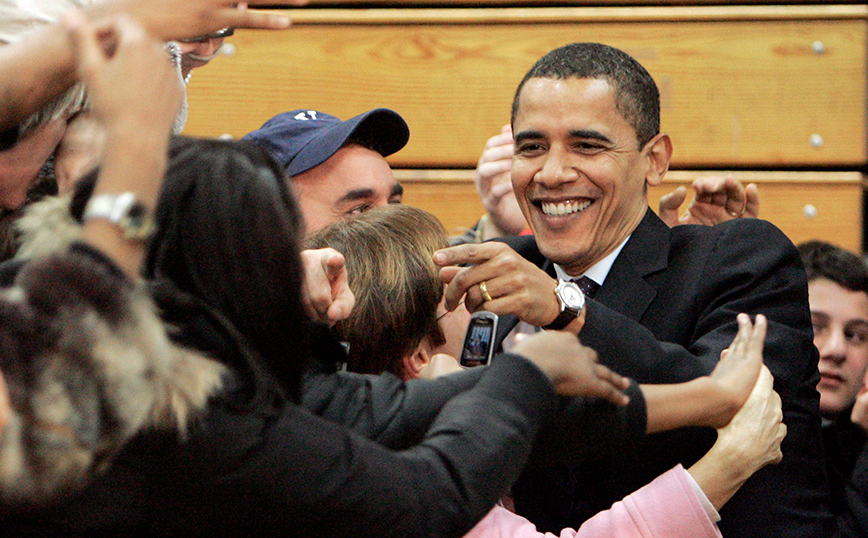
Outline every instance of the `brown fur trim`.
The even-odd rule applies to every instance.
[[[63,253],[72,242],[81,238],[81,228],[70,213],[70,196],[50,196],[32,204],[25,209],[23,214],[15,224],[20,246],[16,255],[16,259],[30,259],[54,253]]]
[[[28,505],[44,503],[83,486],[136,434],[147,429],[173,429],[183,436],[190,421],[204,412],[209,397],[221,389],[226,367],[203,356],[172,344],[148,294],[83,254],[45,257],[28,265],[16,280],[16,286],[0,294],[0,365],[9,385],[13,408],[12,417],[0,436],[0,498],[5,503]]]

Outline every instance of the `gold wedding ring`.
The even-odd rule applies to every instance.
[[[740,212],[733,211],[727,208],[726,211],[729,215],[735,218],[739,218],[744,214],[746,209],[746,205],[744,206]]]
[[[478,285],[480,291],[485,302],[489,302],[493,300],[487,289],[485,281],[481,281]]]

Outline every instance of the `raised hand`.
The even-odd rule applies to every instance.
[[[513,314],[533,326],[546,326],[556,318],[560,309],[554,290],[557,284],[556,280],[530,262],[526,260],[505,244],[496,242],[479,244],[466,244],[440,250],[434,253],[433,262],[441,268],[440,277],[447,285],[445,293],[445,307],[450,311],[455,309],[463,296],[467,308],[470,312],[483,308],[499,315]],[[488,298],[482,292],[479,285],[484,282]],[[457,267],[467,263],[468,267]]]
[[[478,193],[490,220],[482,231],[482,239],[486,240],[495,237],[519,234],[525,228],[526,222],[515,197],[511,181],[511,170],[514,147],[511,127],[507,124],[501,128],[501,133],[489,139],[479,160],[474,176],[474,181]]]
[[[121,0],[113,2],[103,2],[88,9],[87,13],[90,20],[97,21],[124,13],[134,18],[151,34],[164,41],[176,39],[193,38],[208,34],[227,27],[243,28],[280,29],[288,27],[290,23],[288,17],[266,12],[249,10],[248,6],[264,5],[273,6],[300,6],[306,4],[308,0],[249,0],[245,2],[238,2],[230,0]]]
[[[780,462],[783,456],[780,446],[786,434],[787,427],[782,421],[781,397],[773,390],[773,378],[767,367],[762,367],[759,377],[744,406],[727,426],[718,429],[718,439],[706,455],[688,470],[716,509],[720,509],[752,474],[766,465]]]
[[[355,304],[355,297],[349,286],[344,256],[336,250],[331,248],[309,249],[301,252],[302,263],[305,269],[304,292],[304,304],[309,317],[314,320],[324,322],[333,325],[349,316]]]
[[[724,176],[705,176],[697,178],[693,183],[694,197],[684,214],[679,219],[678,210],[686,198],[687,192],[686,187],[680,187],[673,192],[662,197],[659,203],[659,217],[671,227],[682,224],[693,224],[712,225],[742,217],[755,218],[759,216],[760,203],[758,190],[755,184],[749,184],[746,188],[732,175]]]
[[[739,330],[729,347],[721,353],[721,358],[710,375],[715,396],[719,404],[719,415],[709,424],[715,427],[721,427],[727,424],[748,399],[756,383],[757,378],[763,365],[763,345],[767,327],[767,321],[764,315],[757,315],[755,324],[751,324],[749,316],[742,313],[737,316]]]

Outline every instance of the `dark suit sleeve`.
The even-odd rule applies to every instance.
[[[340,372],[310,374],[305,379],[302,406],[319,416],[347,427],[359,434],[392,449],[404,449],[419,442],[444,405],[451,399],[473,388],[481,379],[486,368],[476,368],[431,380],[416,380],[404,382],[389,373],[377,376]],[[633,383],[627,391],[631,403],[624,407],[595,399],[562,397],[552,418],[543,428],[531,457],[531,465],[538,466],[575,461],[597,456],[614,447],[632,446],[644,436],[646,429],[646,416],[644,398],[637,384]],[[496,362],[509,355],[500,355]]]
[[[247,535],[340,536],[461,536],[491,508],[514,480],[528,454],[539,427],[554,409],[556,400],[552,384],[541,371],[525,359],[513,356],[486,369],[474,388],[454,397],[437,416],[419,445],[396,453],[292,405],[271,416],[237,415],[228,408],[218,409],[198,435],[183,446],[174,466],[164,469],[170,497],[161,503],[154,520],[175,528],[168,532],[195,529],[198,535],[233,536]]]
[[[404,449],[419,442],[444,405],[452,398],[474,387],[482,377],[483,369],[474,369],[432,380],[417,380],[406,383],[389,373],[377,376],[343,372],[311,374],[305,378],[302,405],[313,413],[331,421],[344,425],[361,435],[393,449]]]
[[[780,231],[764,221],[746,219],[739,225],[722,226],[687,243],[692,251],[675,259],[667,270],[646,277],[657,293],[652,305],[639,320],[629,318],[596,301],[589,301],[586,323],[580,335],[582,342],[598,351],[602,361],[622,374],[650,383],[684,381],[710,373],[719,359],[720,352],[728,346],[737,332],[736,314],[743,312],[753,315],[763,313],[770,321],[764,349],[765,361],[776,378],[776,388],[783,396],[797,393],[806,379],[815,375],[817,355],[812,343],[810,315],[807,306],[807,284],[804,271],[796,249]],[[673,242],[676,249],[680,240],[676,237]]]
[[[638,321],[592,300],[588,305],[587,321],[579,337],[598,352],[602,362],[622,374],[649,383],[678,382],[709,374],[737,332],[737,313],[765,314],[769,321],[763,359],[775,378],[775,389],[782,399],[788,434],[783,443],[783,463],[760,470],[723,509],[721,527],[723,535],[786,536],[830,535],[831,517],[823,506],[828,493],[824,467],[816,386],[819,378],[808,305],[806,276],[796,248],[777,228],[762,220],[740,219],[720,226],[699,230],[673,230],[672,248],[678,255],[671,255],[667,269],[644,277],[657,295]],[[704,451],[707,441],[693,446]],[[619,298],[629,303],[631,297]]]

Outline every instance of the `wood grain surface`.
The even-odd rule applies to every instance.
[[[509,120],[509,109],[517,82],[536,59],[553,48],[574,41],[599,41],[624,49],[649,69],[661,88],[663,129],[671,134],[675,144],[674,165],[705,168],[734,167],[860,166],[866,163],[865,121],[866,99],[866,6],[732,6],[599,8],[296,10],[296,26],[285,32],[240,31],[230,39],[230,52],[195,72],[189,86],[190,114],[187,134],[240,137],[277,113],[297,108],[315,108],[346,118],[381,105],[395,109],[407,119],[412,133],[409,145],[390,160],[402,167],[473,167],[486,140]]]
[[[857,252],[862,252],[862,193],[865,180],[859,172],[832,172],[670,171],[661,185],[649,190],[649,203],[656,211],[660,197],[672,191],[679,185],[690,185],[694,179],[702,175],[731,173],[745,184],[753,182],[758,185],[761,199],[760,217],[774,223],[795,243],[813,239],[821,239]],[[404,203],[425,209],[438,217],[451,234],[460,233],[462,229],[474,224],[484,211],[474,187],[472,170],[396,170],[395,175],[405,188]]]

